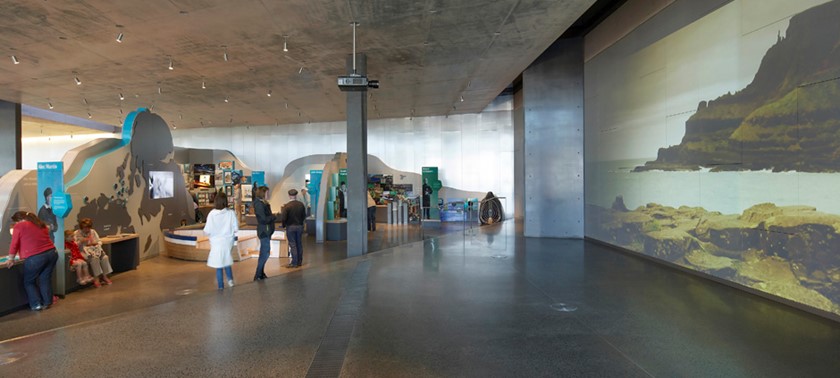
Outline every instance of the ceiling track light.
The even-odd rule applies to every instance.
[[[272,90],[268,90],[267,95],[267,97],[271,97],[272,95]]]
[[[17,65],[21,63],[20,62],[16,56],[15,55],[11,55],[11,59],[13,63],[13,64]]]
[[[168,69],[170,70],[174,70],[174,67],[172,58],[170,56],[169,60],[169,64]]]
[[[88,100],[85,98],[83,98],[83,103],[86,105],[88,105]]]
[[[460,96],[460,102],[464,102],[464,97],[462,96]]]
[[[119,94],[119,98],[122,102],[124,100],[124,96],[122,92],[120,92]]]
[[[206,84],[204,80],[203,79],[201,87],[202,89],[206,89]]]
[[[80,79],[79,80],[78,76],[75,76],[74,79],[76,85],[81,85],[82,83]]]
[[[304,68],[302,65],[299,70],[298,74],[301,74]]]
[[[287,40],[288,36],[286,35],[284,35],[284,41],[283,50],[284,52],[288,52],[287,44]]]
[[[226,46],[223,46],[224,48],[223,58],[225,62],[228,62],[229,60],[228,52],[227,51]]]
[[[122,43],[124,35],[123,33],[119,33],[115,39],[117,43]]]
[[[229,98],[227,95],[224,100],[225,103],[228,103],[229,102]]]
[[[54,107],[52,103],[50,102],[52,101],[48,101],[48,106],[50,110],[51,108],[51,111]]]

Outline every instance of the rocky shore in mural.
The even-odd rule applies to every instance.
[[[822,213],[809,206],[778,206],[769,203],[756,205],[747,209],[741,214],[723,214],[696,207],[668,207],[652,203],[629,211],[618,196],[611,209],[590,205],[586,212],[592,216],[587,233],[603,241],[705,273],[771,294],[840,315],[840,215]]]

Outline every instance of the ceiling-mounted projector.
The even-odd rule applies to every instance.
[[[339,76],[337,82],[339,88],[343,91],[363,91],[369,88],[378,88],[379,84],[378,80],[368,80],[367,76],[359,75],[347,75],[345,76]]]

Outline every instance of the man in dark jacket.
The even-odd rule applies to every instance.
[[[286,238],[292,254],[292,260],[290,264],[285,266],[288,268],[294,268],[302,266],[302,256],[303,252],[302,245],[302,239],[303,227],[306,216],[306,210],[305,205],[296,199],[298,193],[296,189],[291,189],[288,193],[290,197],[290,201],[284,205],[280,215],[286,228]]]
[[[264,268],[270,254],[270,239],[275,231],[275,222],[277,217],[271,210],[270,204],[265,198],[269,189],[265,186],[260,186],[254,190],[253,197],[254,195],[253,205],[254,213],[257,219],[257,235],[260,241],[260,249],[257,268],[255,273],[254,280],[261,280],[267,278],[264,272]]]

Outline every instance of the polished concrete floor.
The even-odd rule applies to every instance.
[[[112,286],[73,293],[49,310],[36,313],[23,310],[0,319],[0,376],[257,376],[436,377],[581,376],[632,377],[637,376],[828,377],[840,374],[840,324],[585,241],[523,238],[513,222],[476,229],[423,232],[416,229],[384,229],[371,236],[371,245],[382,251],[347,259],[343,243],[307,244],[304,269],[283,269],[277,260],[270,261],[270,280],[251,282],[255,260],[235,264],[236,287],[216,292],[213,272],[202,264],[159,258],[143,261],[138,270],[117,275]]]

